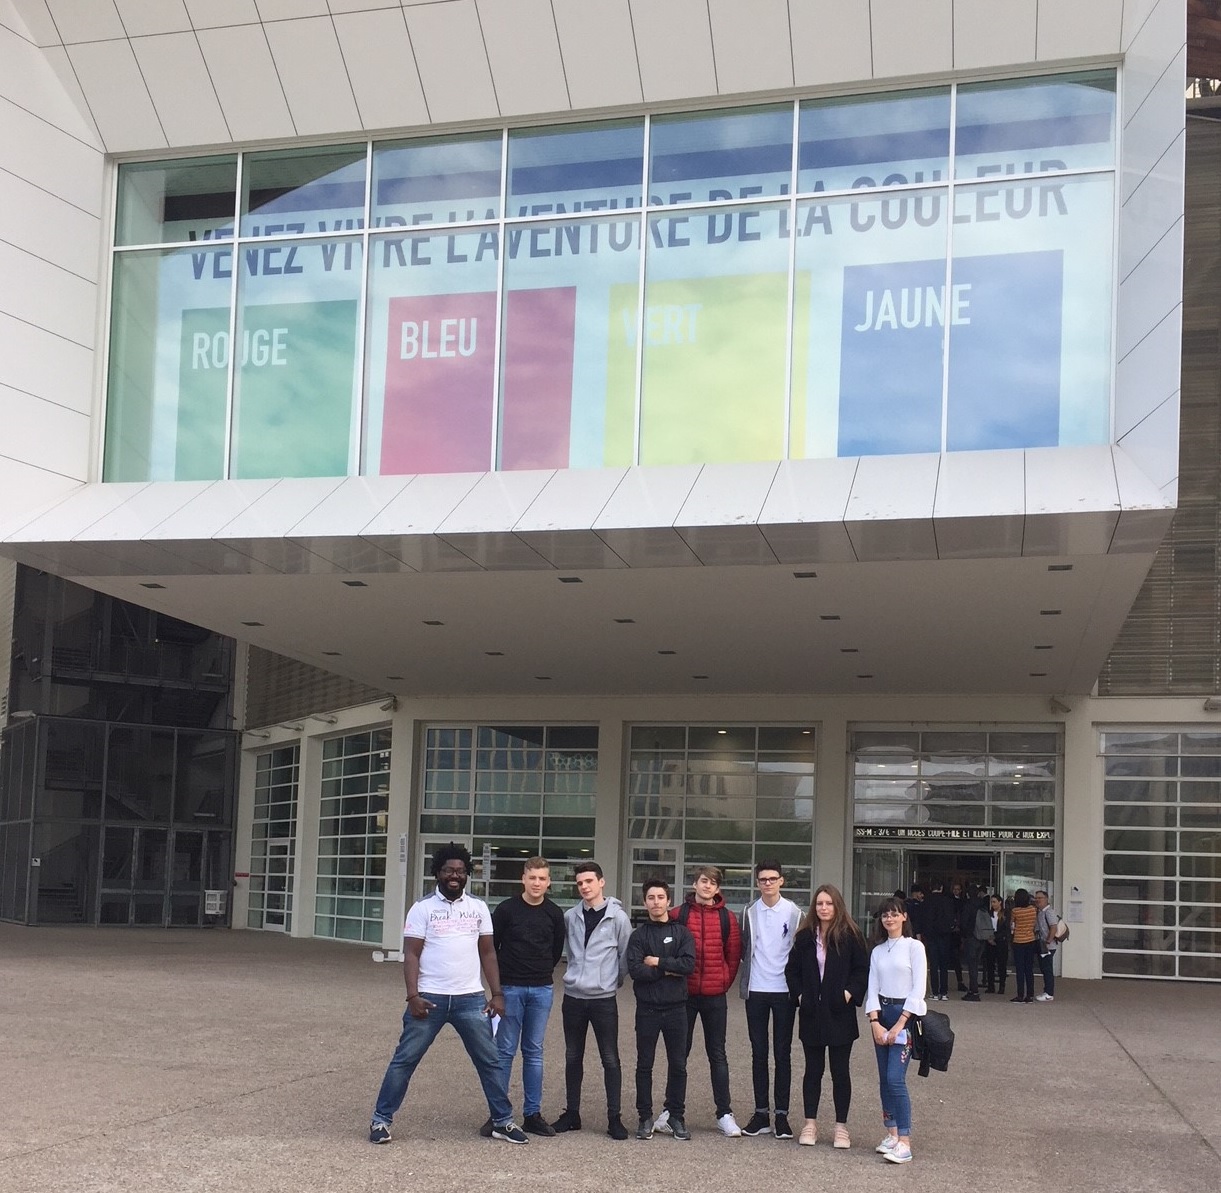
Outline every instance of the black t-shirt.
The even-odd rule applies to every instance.
[[[497,906],[492,915],[494,939],[502,985],[533,986],[552,985],[554,967],[562,955],[565,934],[562,909],[547,896],[540,905],[532,906],[519,894],[504,901]]]

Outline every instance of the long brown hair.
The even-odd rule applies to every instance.
[[[800,924],[800,928],[808,929],[813,937],[817,934],[820,922],[817,917],[815,905],[819,895],[825,893],[830,897],[833,907],[833,916],[826,931],[826,943],[838,952],[852,937],[863,945],[864,939],[860,929],[848,911],[843,895],[833,884],[822,884],[813,893],[809,909]]]

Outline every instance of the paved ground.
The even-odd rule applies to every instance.
[[[422,1064],[388,1147],[364,1142],[371,1104],[397,1034],[403,1005],[400,966],[372,963],[369,949],[245,932],[133,931],[77,928],[27,929],[0,924],[0,1186],[3,1193],[92,1193],[96,1191],[428,1191],[583,1193],[587,1190],[875,1190],[882,1181],[913,1191],[1205,1191],[1221,1185],[1221,990],[1217,986],[1124,982],[1063,982],[1053,1005],[1014,1006],[1002,999],[947,1004],[958,1037],[951,1073],[913,1076],[916,1162],[900,1169],[871,1152],[880,1134],[875,1070],[869,1046],[854,1049],[853,1150],[845,1152],[760,1138],[727,1140],[715,1133],[706,1066],[699,1042],[692,1056],[689,1117],[694,1141],[613,1142],[601,1133],[601,1076],[590,1041],[582,1133],[516,1147],[476,1136],[487,1109],[457,1036],[446,1030]],[[739,1003],[731,1008],[730,1053],[735,1109],[744,1122],[751,1108],[748,1043]],[[549,1029],[544,1111],[551,1117],[562,1108],[562,1043],[557,1006]],[[632,1105],[631,993],[621,995],[626,1105]],[[800,1108],[800,1049],[795,1054],[794,1106]],[[830,1122],[829,1077],[823,1111]]]

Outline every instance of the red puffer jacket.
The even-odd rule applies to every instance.
[[[688,980],[688,993],[693,996],[701,995],[712,996],[726,993],[735,980],[741,960],[741,939],[738,921],[734,913],[726,908],[723,897],[718,893],[713,903],[707,905],[699,904],[693,892],[686,897],[686,925],[694,937],[696,952],[696,968]],[[722,916],[727,917],[729,932],[728,943],[722,940]],[[673,908],[670,913],[672,919],[679,920],[681,908]]]

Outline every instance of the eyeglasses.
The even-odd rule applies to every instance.
[[[757,883],[774,883],[780,881],[780,876],[776,875],[766,876],[768,875],[761,875],[757,877]]]
[[[457,877],[461,878],[467,876],[467,871],[465,867],[453,867],[447,866],[441,868],[437,875],[440,877]]]
[[[881,912],[881,918],[885,919],[888,918],[901,917],[906,913],[893,910],[888,910]]]

